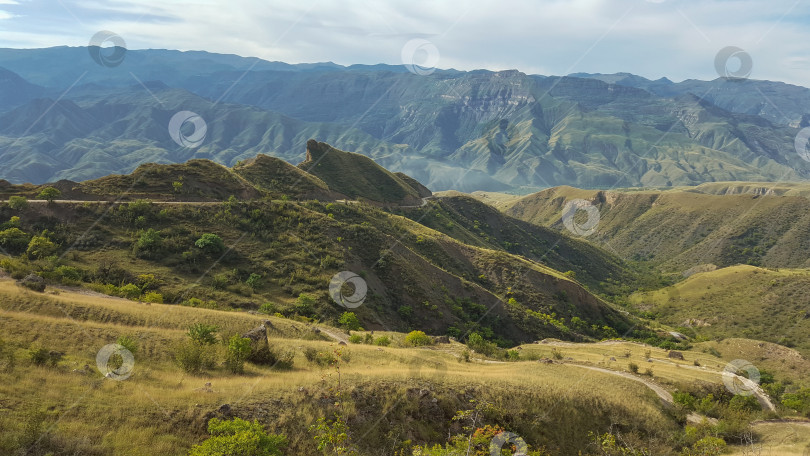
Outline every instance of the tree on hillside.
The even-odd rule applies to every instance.
[[[20,196],[10,196],[8,202],[10,208],[18,211],[25,210],[28,206],[28,201],[26,197]]]
[[[13,254],[18,254],[24,252],[30,241],[30,236],[18,228],[14,227],[0,232],[0,247]]]
[[[217,254],[222,252],[225,248],[225,244],[221,237],[215,234],[209,233],[205,233],[195,242],[195,246],[199,248],[208,254]]]
[[[29,243],[26,252],[27,256],[32,259],[40,259],[55,254],[58,247],[44,235],[39,236],[34,236]]]
[[[37,198],[40,199],[46,200],[51,203],[62,195],[61,191],[53,187],[46,187],[39,193]]]

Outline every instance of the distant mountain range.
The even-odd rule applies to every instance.
[[[799,181],[810,177],[810,164],[797,155],[793,143],[799,127],[806,125],[804,106],[810,106],[810,89],[767,81],[654,81],[628,74],[579,74],[563,77],[528,75],[514,70],[502,72],[438,70],[429,75],[412,75],[402,66],[383,65],[289,64],[221,54],[159,50],[128,50],[122,64],[111,69],[96,64],[85,48],[60,47],[30,50],[0,48],[0,178],[17,183],[91,179],[114,173],[128,173],[145,162],[176,163],[203,157],[230,166],[261,153],[297,164],[303,161],[306,142],[311,137],[370,157],[386,168],[407,174],[434,190],[448,189],[527,192],[557,185],[597,188],[692,185],[720,181]],[[195,112],[206,122],[207,132],[199,148],[181,147],[168,133],[169,120],[179,111]]]

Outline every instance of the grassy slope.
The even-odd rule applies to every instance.
[[[370,288],[367,300],[357,313],[367,326],[378,329],[420,329],[436,334],[446,334],[452,326],[460,335],[472,330],[492,331],[492,337],[506,343],[546,337],[578,338],[579,334],[567,332],[529,316],[527,309],[557,316],[564,323],[576,315],[591,324],[614,326],[621,334],[633,323],[559,272],[544,265],[506,252],[466,244],[405,218],[364,205],[256,201],[248,203],[174,204],[35,204],[19,214],[25,232],[52,231],[52,238],[64,249],[75,247],[61,262],[77,268],[84,281],[117,285],[134,282],[139,274],[155,274],[160,283],[157,290],[169,302],[181,302],[192,297],[217,302],[216,306],[255,309],[264,302],[275,302],[280,311],[334,320],[342,310],[327,297],[329,279],[338,272],[348,269],[364,276]],[[146,227],[159,230],[163,239],[159,252],[149,255],[135,255],[132,247]],[[193,244],[206,231],[220,235],[231,250],[218,261],[219,255],[205,255]],[[18,264],[21,270],[44,269],[46,277],[59,281],[51,263],[44,261]],[[304,292],[314,296],[314,308],[302,310],[295,308],[295,298]],[[254,290],[245,283],[252,273],[262,276]],[[516,305],[505,305],[510,298],[516,299]],[[3,218],[13,215],[6,206]]]
[[[45,421],[50,428],[48,441],[65,449],[92,454],[130,454],[145,450],[152,454],[183,454],[186,448],[204,438],[205,423],[222,404],[230,404],[237,416],[258,419],[272,431],[287,434],[292,444],[289,454],[315,454],[307,427],[330,410],[321,379],[326,372],[305,360],[301,353],[304,346],[329,351],[335,344],[311,339],[312,327],[282,319],[268,318],[276,329],[269,342],[278,348],[292,348],[297,352],[293,371],[281,371],[250,365],[245,376],[230,376],[218,368],[198,377],[184,375],[170,362],[172,345],[183,338],[183,328],[195,320],[218,324],[225,333],[245,331],[261,322],[259,318],[239,313],[139,303],[60,290],[57,295],[38,294],[19,288],[10,281],[0,279],[0,326],[20,362],[13,372],[0,373],[0,390],[7,399],[1,403],[9,412],[1,420],[10,437],[22,432],[23,417],[35,408],[46,410]],[[427,349],[400,348],[403,335],[390,333],[395,343],[387,349],[356,344],[346,348],[352,357],[342,371],[344,386],[351,394],[349,421],[352,437],[365,454],[390,454],[390,448],[408,438],[415,443],[440,442],[446,437],[451,416],[468,405],[469,398],[492,401],[501,410],[486,417],[488,422],[501,423],[533,445],[544,445],[557,455],[588,449],[588,431],[604,432],[617,423],[624,433],[639,433],[651,446],[678,427],[663,411],[660,400],[650,391],[629,380],[564,364],[545,364],[525,361],[514,364],[459,363],[453,354],[461,350],[457,344],[440,345]],[[634,344],[602,344],[525,345],[522,353],[549,356],[554,345],[572,362],[624,370],[628,361],[642,362],[645,350],[652,350],[654,380],[668,388],[677,382],[702,381],[719,382],[714,368],[687,369],[693,358],[705,359],[706,354],[686,352],[686,361],[668,361],[665,351]],[[123,383],[103,379],[93,367],[96,351],[121,335],[131,335],[139,342],[134,375]],[[60,349],[67,356],[58,368],[32,367],[23,361],[29,345]],[[87,375],[71,372],[87,364],[92,367]],[[38,390],[36,403],[21,399]],[[211,382],[212,393],[201,390],[205,382]],[[655,454],[667,454],[663,446]],[[387,418],[379,421],[381,409]],[[610,362],[610,355],[622,361]]]
[[[559,271],[573,271],[573,277],[593,290],[600,293],[615,294],[638,288],[645,279],[619,258],[586,242],[549,229],[510,217],[471,197],[458,194],[440,198],[437,204],[427,208],[409,209],[405,211],[408,217],[468,244],[507,251],[539,262]]]
[[[672,325],[692,326],[697,334],[710,338],[746,337],[796,346],[805,355],[810,354],[810,343],[806,336],[810,330],[810,297],[806,292],[810,287],[810,273],[806,270],[772,270],[746,266],[736,266],[695,274],[678,284],[653,292],[631,295],[631,302],[640,308],[660,315],[659,320]]]
[[[299,167],[318,177],[328,184],[330,188],[353,199],[359,197],[385,203],[392,203],[418,204],[420,195],[418,190],[414,188],[407,182],[385,169],[366,156],[336,149],[325,143],[309,140],[307,144],[307,159]]]
[[[583,190],[566,187],[558,187],[521,198],[504,211],[508,214],[536,224],[563,229],[560,215],[567,200],[579,198],[591,201],[600,209],[600,220],[596,233],[587,238],[627,259],[648,260],[666,270],[680,272],[705,263],[713,263],[721,267],[742,263],[759,264],[772,267],[804,267],[809,265],[810,239],[807,235],[810,224],[810,200],[797,196],[761,196],[751,194],[715,195],[686,191],[634,191],[630,192]]]

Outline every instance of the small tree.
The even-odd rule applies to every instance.
[[[202,323],[198,323],[189,327],[187,335],[192,341],[201,345],[212,345],[216,343],[216,334],[219,329],[215,326]]]
[[[8,201],[9,207],[14,210],[20,211],[24,210],[28,208],[28,201],[26,197],[20,196],[11,196]]]
[[[357,316],[352,312],[344,312],[339,319],[338,323],[344,328],[351,331],[358,331],[362,330],[360,322]]]
[[[27,257],[34,259],[40,259],[54,254],[57,248],[56,245],[45,236],[34,236],[29,243],[26,251]]]
[[[223,455],[246,456],[282,456],[281,449],[288,445],[287,439],[282,435],[268,434],[257,420],[251,422],[238,418],[231,420],[221,420],[213,417],[208,424],[208,431],[211,437],[199,445],[194,446],[189,453],[190,456],[218,456]]]
[[[195,242],[195,246],[203,251],[208,254],[216,254],[221,253],[225,249],[225,245],[221,237],[215,234],[209,233],[205,233]]]
[[[25,251],[30,241],[30,236],[18,228],[14,227],[6,230],[0,231],[0,247],[1,247],[9,252],[16,254]]]
[[[244,365],[251,352],[251,340],[234,334],[229,341],[225,364],[228,369],[233,373],[239,374],[244,372]]]
[[[134,249],[136,254],[150,254],[158,251],[162,243],[162,238],[160,232],[152,228],[150,228],[145,231],[142,231],[138,239],[135,244]]]
[[[53,203],[54,200],[62,196],[62,191],[50,186],[45,188],[39,193],[37,198],[42,200],[46,200],[50,203]]]

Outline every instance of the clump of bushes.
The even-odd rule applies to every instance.
[[[422,346],[433,345],[433,339],[422,331],[415,330],[406,335],[404,341],[405,345],[417,347]]]

